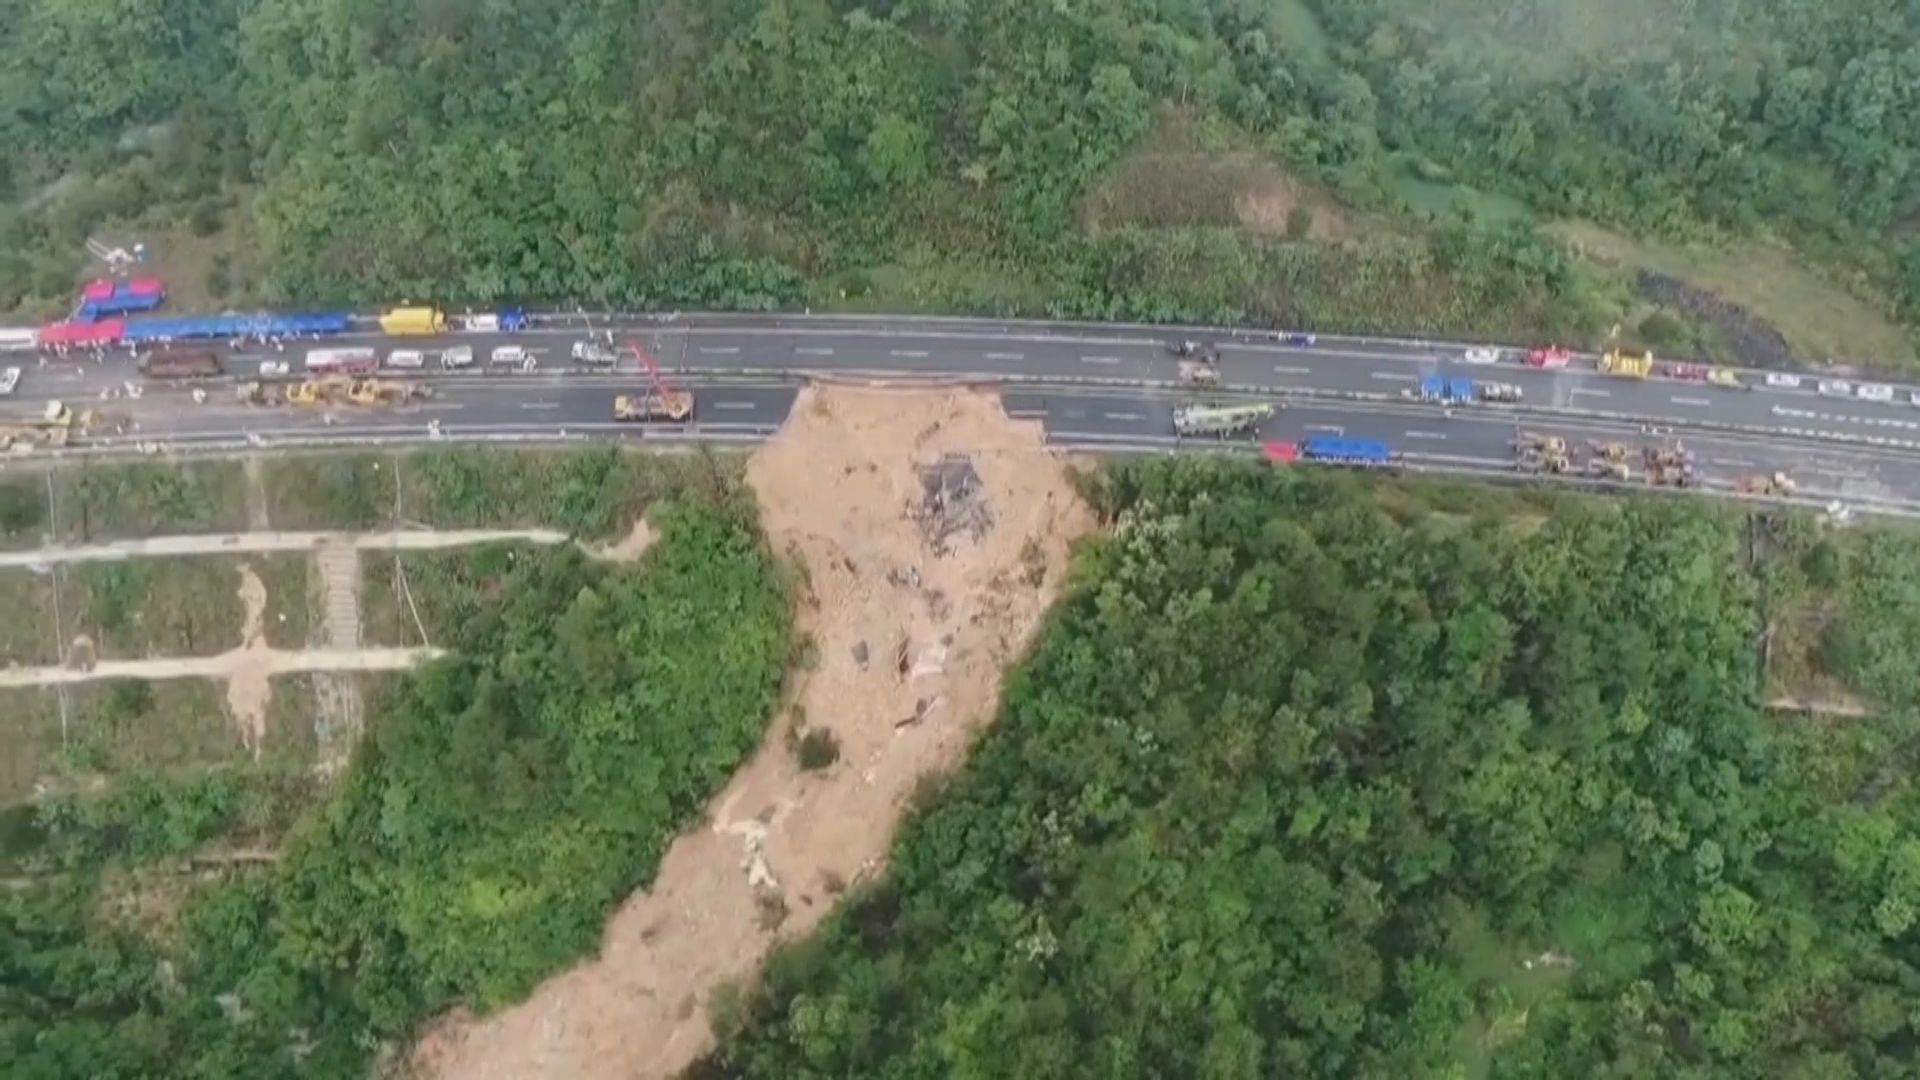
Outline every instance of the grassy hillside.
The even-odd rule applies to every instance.
[[[185,299],[210,303],[528,298],[579,303],[900,308],[1254,321],[1458,333],[1595,335],[1661,311],[1651,335],[1661,347],[1782,363],[1789,351],[1898,364],[1912,360],[1908,330],[1920,292],[1913,106],[1920,49],[1914,14],[1777,0],[1596,8],[1576,0],[1063,2],[885,0],[856,7],[822,0],[573,0],[164,2],[129,8],[8,0],[15,32],[0,47],[0,134],[14,150],[0,167],[0,308],[60,311],[82,269],[84,238],[145,238]],[[1642,280],[1663,258],[1573,262],[1543,224],[1582,220],[1707,257],[1739,237],[1781,243],[1873,331],[1825,335],[1798,314],[1821,306],[1700,281],[1785,336],[1745,335],[1715,300]],[[1183,176],[1193,182],[1191,206],[1171,197]]]

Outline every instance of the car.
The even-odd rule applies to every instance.
[[[450,369],[458,369],[471,366],[474,362],[474,352],[471,346],[462,345],[448,348],[441,353],[441,363],[443,368]]]
[[[1313,346],[1317,341],[1316,335],[1304,332],[1289,332],[1282,335],[1282,342],[1287,345],[1296,346]]]
[[[1920,408],[1920,390],[1913,390],[1908,393],[1909,403]]]
[[[1853,392],[1851,384],[1844,380],[1829,379],[1820,381],[1817,386],[1817,391],[1821,396],[1834,397],[1851,397]]]
[[[1773,372],[1767,374],[1765,378],[1766,385],[1770,388],[1779,389],[1797,389],[1801,387],[1801,378],[1797,375],[1785,373]]]
[[[611,345],[601,341],[588,340],[574,342],[571,348],[571,358],[575,363],[600,366],[609,366],[618,363],[618,353]]]
[[[284,377],[290,374],[291,368],[289,361],[279,360],[265,360],[259,365],[258,374],[261,378]]]
[[[426,354],[419,350],[403,349],[391,351],[386,358],[387,366],[394,368],[415,369],[424,367],[426,362]]]
[[[1862,384],[1857,389],[1857,396],[1863,400],[1878,402],[1891,402],[1894,397],[1893,387],[1883,384]]]
[[[534,357],[525,347],[517,345],[496,346],[491,352],[489,361],[491,365],[507,366],[508,365],[528,367],[534,365]]]
[[[1495,364],[1500,360],[1500,350],[1490,347],[1474,347],[1466,350],[1463,356],[1464,362],[1477,365]]]
[[[14,393],[22,377],[22,369],[16,366],[6,368],[0,375],[0,396],[8,396]]]
[[[1574,354],[1569,349],[1556,345],[1545,345],[1530,349],[1527,355],[1526,362],[1531,366],[1544,369],[1560,369],[1568,367]]]

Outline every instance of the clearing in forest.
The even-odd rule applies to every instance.
[[[608,924],[600,957],[546,982],[524,1003],[482,1020],[456,1012],[431,1031],[415,1052],[423,1071],[449,1077],[658,1077],[678,1074],[713,1044],[707,1009],[716,989],[751,978],[776,943],[810,933],[847,885],[877,872],[919,780],[954,766],[997,710],[1002,674],[1022,653],[1063,583],[1070,544],[1094,524],[1035,424],[1010,422],[995,397],[964,390],[907,391],[811,388],[802,393],[783,432],[756,455],[748,469],[771,544],[802,573],[797,624],[807,643],[787,711],[711,808],[707,826],[675,840],[651,889],[630,898]],[[823,769],[803,771],[792,748],[800,738],[823,729],[836,739],[840,758]]]

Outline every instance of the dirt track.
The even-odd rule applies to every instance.
[[[1009,421],[996,398],[962,390],[900,392],[812,388],[802,393],[782,434],[756,455],[748,471],[771,543],[802,567],[806,588],[797,619],[817,658],[796,675],[792,706],[710,809],[710,824],[674,840],[651,891],[633,896],[610,920],[599,957],[545,982],[528,1001],[486,1019],[451,1014],[423,1039],[413,1058],[422,1071],[446,1077],[587,1080],[676,1075],[713,1045],[707,1006],[717,987],[750,978],[775,944],[811,932],[845,885],[878,872],[911,793],[922,776],[953,767],[996,710],[1002,674],[1024,649],[1063,581],[1070,543],[1093,525],[1035,425]],[[830,729],[841,745],[841,761],[822,772],[800,773],[789,740],[809,726]]]
[[[326,542],[367,550],[431,550],[497,542],[561,543],[569,538],[562,532],[544,529],[477,529],[473,530],[409,530],[378,532],[259,532],[187,535],[116,541],[88,545],[45,547],[26,551],[0,552],[0,568],[27,568],[62,563],[123,560],[128,558],[303,551],[308,551]]]

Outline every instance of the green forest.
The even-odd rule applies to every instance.
[[[1848,346],[1886,365],[1913,359],[1909,326],[1920,320],[1920,10],[1897,0],[1837,4],[1800,0],[1590,3],[1578,0],[707,0],[0,0],[0,139],[0,310],[62,311],[94,233],[149,239],[181,297],[209,303],[535,300],[590,305],[903,308],[1494,334],[1603,335],[1614,322],[1663,346],[1728,349],[1757,364]],[[1555,222],[1582,221],[1659,243],[1784,243],[1812,287],[1835,289],[1889,333],[1856,342],[1781,298],[1756,316],[1661,273],[1604,271]],[[1725,275],[1738,293],[1754,261],[1734,259]],[[1241,165],[1270,183],[1235,186]]]
[[[29,818],[0,827],[0,857],[41,884],[0,891],[0,1066],[9,1079],[365,1076],[373,1050],[456,1000],[486,1007],[508,1001],[597,947],[605,918],[617,901],[651,878],[667,845],[761,739],[789,665],[788,589],[743,498],[656,505],[649,517],[660,537],[640,565],[610,569],[569,548],[521,552],[493,598],[460,623],[450,656],[405,679],[324,801],[303,813],[268,780],[252,788],[225,775],[136,777],[104,795],[77,793],[35,802]],[[126,918],[129,896],[179,878],[168,866],[234,833],[258,834],[278,817],[285,836],[277,864],[190,891],[170,918]]]
[[[699,1077],[1436,1076],[1892,1077],[1920,1072],[1920,793],[1908,779],[1920,726],[1910,644],[1920,632],[1920,574],[1910,537],[1837,538],[1805,518],[1762,519],[1681,503],[1555,499],[1518,513],[1458,488],[1446,514],[1384,498],[1352,478],[1265,471],[1220,461],[1119,466],[1098,483],[1114,531],[1085,552],[1074,588],[963,775],[924,801],[890,855],[890,876],[852,895],[819,936],[778,954],[761,985],[716,1017],[727,1034]],[[1759,708],[1760,625],[1818,592],[1843,598],[1850,627],[1827,645],[1839,670],[1889,696],[1884,714],[1834,723]]]

